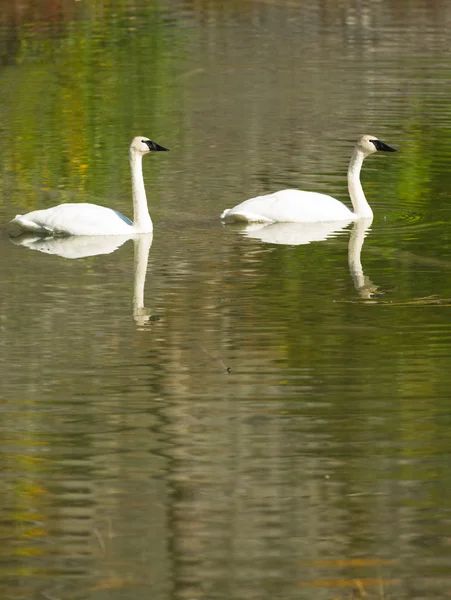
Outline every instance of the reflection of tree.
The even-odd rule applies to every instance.
[[[162,40],[163,29],[154,9],[148,7],[141,12],[136,26],[131,14],[104,10],[103,20],[94,18],[73,22],[68,19],[57,22],[49,43],[49,27],[40,30],[33,25],[16,28],[17,46],[13,56],[15,64],[2,72],[0,97],[8,107],[4,119],[8,124],[5,136],[8,140],[8,153],[3,155],[2,173],[14,175],[20,182],[20,188],[14,185],[16,197],[6,192],[8,199],[22,209],[32,209],[66,201],[85,200],[88,193],[90,197],[106,198],[128,184],[126,150],[130,137],[138,131],[155,135],[165,128],[165,115],[172,105],[166,90],[169,58]],[[6,176],[2,184],[7,191],[9,180]]]
[[[36,2],[33,0],[20,0],[16,2],[11,2],[7,0],[0,0],[0,21],[2,24],[10,27],[15,26],[19,27],[29,23],[40,23],[62,22],[70,20],[80,11],[76,4],[68,0],[47,0]]]
[[[381,113],[390,112],[401,81],[405,85],[406,100],[402,94],[398,101],[407,103],[409,138],[404,145],[402,166],[388,165],[383,170],[383,180],[395,186],[395,171],[399,193],[407,205],[424,206],[425,198],[433,193],[431,139],[425,133],[432,119],[424,98],[405,74],[405,63],[394,64],[383,76],[367,68],[369,55],[381,49],[381,41],[373,36],[376,27],[388,27],[396,15],[370,7],[363,15],[348,1],[321,2],[307,10],[309,26],[302,37],[300,56],[292,57],[289,44],[281,46],[275,56],[267,57],[265,47],[258,43],[251,51],[252,60],[269,63],[263,81],[250,64],[233,70],[233,84],[242,91],[240,104],[228,105],[230,73],[209,71],[208,64],[225,35],[231,64],[240,62],[239,29],[232,24],[250,19],[271,27],[276,35],[291,35],[283,16],[294,18],[294,3],[274,0],[249,2],[196,1],[188,4],[189,26],[169,7],[165,23],[153,5],[124,5],[122,9],[97,2],[26,2],[1,3],[8,47],[0,48],[4,63],[15,66],[1,72],[0,101],[5,108],[3,137],[9,150],[0,157],[3,174],[16,177],[21,184],[8,187],[8,176],[2,182],[7,199],[26,210],[63,201],[108,196],[123,188],[127,177],[119,149],[125,147],[130,136],[146,126],[142,133],[165,136],[170,128],[169,114],[183,109],[184,120],[209,143],[208,132],[225,132],[235,140],[245,135],[245,178],[249,197],[280,185],[317,189],[315,180],[310,183],[312,164],[317,172],[328,174],[345,196],[346,182],[336,174],[345,171],[347,156],[319,153],[317,141],[342,139],[342,123],[353,124],[348,136],[353,140],[374,117],[369,107],[377,105]],[[426,27],[451,11],[449,2],[426,3],[421,27]],[[176,79],[175,74],[184,68],[177,58],[189,44],[198,76]],[[360,121],[356,121],[354,101],[340,91],[344,71],[355,89],[360,89]],[[217,106],[214,123],[210,123],[191,86],[204,87],[206,107]],[[322,35],[323,27],[333,27],[346,49],[345,55],[334,51],[335,37]],[[267,120],[272,107],[280,101],[280,88],[284,89],[284,116]],[[283,167],[272,160],[277,147],[284,147],[289,157]],[[451,151],[451,136],[443,129],[439,146],[444,155]],[[229,179],[243,161],[241,156],[231,157]],[[402,33],[391,32],[391,44],[403,45]],[[222,165],[227,158],[218,147],[215,164]],[[415,17],[405,10],[405,32],[411,19],[418,28]],[[322,64],[327,55],[327,76],[317,67]],[[393,138],[387,128],[375,133]],[[444,98],[448,79],[440,81]],[[321,46],[314,42],[319,35],[325,37]],[[224,19],[234,26],[223,31]],[[276,72],[280,84],[270,85]],[[189,28],[197,26],[194,42]],[[227,150],[227,138],[221,137],[221,145]],[[416,28],[415,43],[423,39]],[[435,50],[440,51],[441,40],[437,37]],[[404,58],[410,58],[407,45]]]

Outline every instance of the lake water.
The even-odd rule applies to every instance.
[[[451,106],[450,49],[451,4],[445,0],[317,0],[108,2],[25,2],[2,6],[0,37],[0,274],[0,409],[0,597],[8,599],[241,600],[448,599],[451,593]],[[222,210],[255,195],[287,187],[324,191],[349,204],[345,173],[354,142],[368,132],[400,151],[367,159],[361,179],[375,219],[336,231],[289,227],[245,230],[219,223]],[[132,217],[128,146],[133,136],[143,134],[171,150],[144,158],[144,174],[155,231],[139,240],[28,240],[22,247],[8,238],[5,225],[16,214],[65,202],[89,201],[108,205]]]

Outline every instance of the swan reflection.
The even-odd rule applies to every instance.
[[[16,245],[22,246],[48,254],[57,255],[69,259],[75,259],[104,254],[110,254],[116,250],[132,237],[130,236],[79,236],[57,237],[49,236],[45,237],[34,234],[23,234],[17,237],[10,237],[10,241]]]
[[[10,239],[13,244],[23,246],[27,248],[48,254],[52,254],[68,259],[76,259],[99,255],[112,253],[132,238],[134,245],[134,282],[133,305],[133,317],[138,326],[143,326],[151,320],[150,311],[144,305],[144,293],[149,253],[152,243],[153,237],[151,233],[132,236],[81,236],[59,237],[41,237],[31,234],[26,234]]]
[[[322,241],[330,237],[333,237],[347,228],[353,220],[344,220],[346,221],[332,222],[298,223],[278,223],[266,224],[260,223],[246,226],[241,232],[246,236],[269,243],[287,245],[302,245],[317,241]]]
[[[368,277],[364,275],[361,260],[361,252],[365,237],[370,228],[373,219],[369,218],[356,221],[350,236],[348,247],[348,262],[349,268],[354,284],[355,288],[363,299],[371,299],[377,292],[377,287]]]
[[[247,226],[241,231],[243,235],[268,243],[290,245],[301,245],[324,240],[342,233],[352,221],[341,221],[343,222],[305,223],[290,223],[256,224]],[[362,298],[370,299],[378,289],[363,272],[361,261],[361,252],[365,237],[372,223],[373,217],[355,221],[350,235],[348,247],[348,259],[349,269],[356,289]]]

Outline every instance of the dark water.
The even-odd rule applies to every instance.
[[[230,2],[40,3],[2,6],[0,36],[0,223],[0,371],[1,391],[0,452],[0,597],[7,599],[242,599],[449,598],[451,591],[451,389],[449,312],[451,303],[451,154],[449,50],[450,5],[444,1],[255,1]],[[254,195],[290,186],[323,191],[348,202],[345,172],[354,141],[363,133],[375,134],[400,153],[369,158],[363,167],[363,186],[375,213],[374,221],[333,231],[286,228],[245,231],[220,225],[221,210]],[[13,244],[4,231],[14,214],[67,201],[95,201],[132,215],[127,146],[136,133],[148,136],[171,150],[145,159],[144,169],[155,235],[134,240]]]

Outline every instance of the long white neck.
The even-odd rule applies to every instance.
[[[348,172],[348,189],[354,211],[355,216],[359,218],[368,218],[373,216],[373,213],[365,197],[360,180],[360,172],[365,155],[355,146],[349,165]]]
[[[142,155],[130,148],[130,161],[132,181],[133,207],[133,225],[136,230],[140,232],[151,232],[153,229],[153,225],[148,210],[147,201],[142,170]]]

